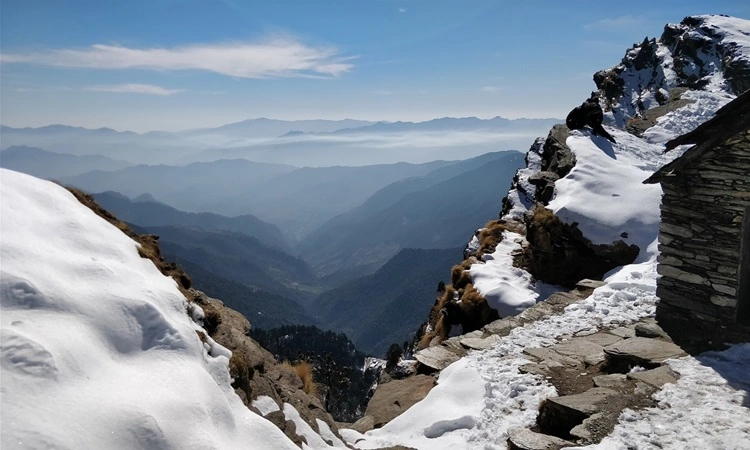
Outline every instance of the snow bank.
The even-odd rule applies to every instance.
[[[2,264],[0,279],[0,373],[2,377],[1,443],[3,448],[98,448],[117,449],[146,448],[212,448],[297,449],[279,429],[246,408],[231,388],[226,349],[202,343],[186,311],[186,303],[173,280],[162,275],[151,261],[139,257],[136,243],[76,200],[68,191],[53,183],[3,169],[0,173],[1,218],[0,253]]]
[[[504,230],[502,239],[492,254],[486,254],[482,256],[484,264],[473,264],[470,268],[470,273],[474,287],[481,293],[491,307],[499,312],[500,316],[516,315],[539,301],[545,300],[549,295],[563,288],[534,281],[531,275],[526,271],[513,265],[513,252],[522,250],[519,242],[523,240],[522,235]]]

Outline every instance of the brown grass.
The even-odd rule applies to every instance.
[[[498,313],[487,304],[486,300],[473,285],[468,285],[465,289],[461,301],[461,309],[463,313],[462,318],[462,332],[465,333],[479,329],[485,325],[500,318]]]
[[[505,220],[495,220],[487,223],[483,229],[481,229],[479,234],[480,248],[477,254],[493,253],[498,243],[502,242],[503,236],[503,232],[509,229],[507,228]]]
[[[469,272],[465,269],[463,265],[454,265],[451,271],[451,276],[452,286],[456,289],[460,289],[472,282]]]
[[[318,388],[315,382],[313,373],[314,369],[312,365],[306,361],[302,360],[291,364],[287,362],[283,363],[285,365],[291,368],[292,371],[297,374],[302,381],[304,393],[316,397],[318,394]]]

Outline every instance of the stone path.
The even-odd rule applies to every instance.
[[[547,348],[526,348],[523,353],[535,361],[521,367],[520,371],[544,376],[557,389],[559,396],[546,399],[540,408],[536,427],[522,432],[517,430],[510,434],[508,442],[509,448],[523,450],[555,450],[569,446],[595,444],[611,432],[617,422],[620,413],[624,408],[637,409],[655,405],[650,396],[667,383],[674,383],[678,377],[669,367],[661,364],[666,360],[687,355],[681,349],[670,341],[653,319],[646,319],[633,325],[601,331],[589,335],[563,337],[557,344]]]

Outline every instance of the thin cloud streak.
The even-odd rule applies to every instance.
[[[119,85],[102,85],[90,86],[84,89],[88,91],[108,92],[113,93],[128,93],[145,94],[163,96],[168,96],[183,92],[185,91],[181,89],[168,89],[160,86],[145,84],[121,84]]]
[[[483,92],[492,93],[490,94],[495,94],[502,90],[502,88],[497,86],[485,86],[480,89]]]
[[[23,63],[57,67],[113,70],[140,69],[164,71],[193,70],[208,71],[232,77],[256,79],[290,77],[336,77],[351,70],[353,57],[342,57],[337,49],[330,47],[310,47],[290,37],[276,37],[253,43],[202,44],[170,48],[135,48],[98,44],[82,49],[61,49],[27,53],[0,54],[0,63]]]

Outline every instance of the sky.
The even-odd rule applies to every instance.
[[[61,124],[142,132],[156,130],[172,131],[213,126],[259,117],[293,120],[302,119],[427,120],[440,117],[562,118],[594,89],[592,73],[616,65],[631,45],[648,37],[659,37],[666,23],[677,22],[687,15],[713,13],[750,18],[750,3],[746,0],[632,0],[625,2],[596,1],[384,0],[287,0],[261,1],[218,0],[3,0],[0,4],[0,124],[16,127]]]

